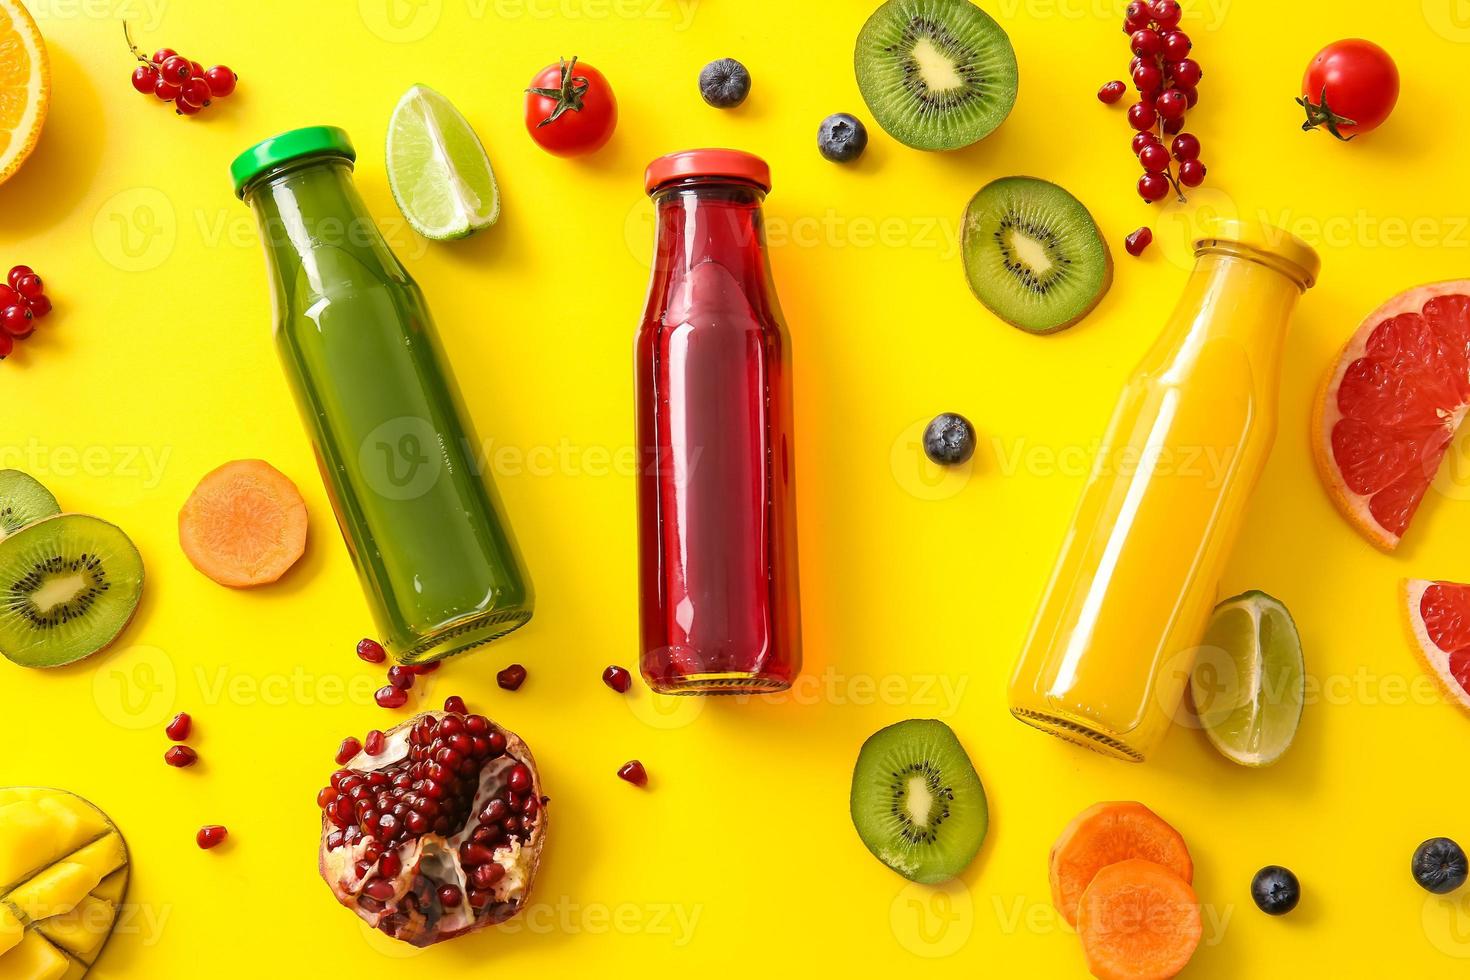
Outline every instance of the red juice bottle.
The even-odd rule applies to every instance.
[[[647,306],[635,347],[636,374],[642,674],[655,691],[673,694],[763,693],[787,689],[801,663],[793,470],[790,339],[777,302],[765,248],[762,202],[770,186],[769,168],[760,158],[734,150],[693,150],[659,158],[647,170],[646,186],[656,205],[656,254]]]

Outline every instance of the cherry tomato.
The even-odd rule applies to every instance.
[[[1303,82],[1303,97],[1297,100],[1307,111],[1307,121],[1302,127],[1308,131],[1323,126],[1337,138],[1345,141],[1377,128],[1388,118],[1398,99],[1400,84],[1398,71],[1391,57],[1378,45],[1362,39],[1349,39],[1333,43],[1319,52],[1308,67]]]
[[[570,157],[594,152],[606,144],[614,131],[617,120],[617,102],[610,85],[599,70],[574,58],[569,63],[564,61],[546,67],[533,79],[525,100],[525,118],[528,131],[537,144],[552,154]]]

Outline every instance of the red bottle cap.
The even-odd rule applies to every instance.
[[[696,177],[725,177],[748,181],[757,185],[765,192],[770,191],[771,182],[769,166],[764,160],[750,153],[729,149],[710,148],[683,151],[660,157],[648,166],[645,177],[646,191],[651,194],[658,187],[673,181]]]

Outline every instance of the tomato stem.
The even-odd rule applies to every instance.
[[[560,85],[557,89],[532,87],[527,89],[528,93],[555,100],[556,104],[552,112],[537,124],[537,129],[555,122],[567,110],[580,112],[584,107],[584,97],[590,86],[590,81],[584,76],[572,75],[577,59],[575,55],[568,64],[564,59],[559,59],[560,71]]]
[[[1327,100],[1326,88],[1324,85],[1320,98],[1320,103],[1314,104],[1305,96],[1299,98],[1295,101],[1306,110],[1307,120],[1303,125],[1303,130],[1309,132],[1323,126],[1338,140],[1345,142],[1355,139],[1357,134],[1345,136],[1339,131],[1341,126],[1357,126],[1356,120],[1336,114],[1329,106]]]

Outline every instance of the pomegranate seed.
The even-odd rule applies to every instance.
[[[196,842],[201,849],[210,850],[222,843],[228,835],[228,831],[226,827],[219,825],[208,825],[201,828],[196,835]]]
[[[617,775],[626,781],[641,787],[647,785],[648,777],[645,768],[641,762],[634,760],[625,764],[618,770]]]
[[[476,888],[489,890],[505,876],[505,869],[498,864],[492,863],[477,865],[470,873],[470,878]]]
[[[334,804],[339,795],[339,791],[336,788],[328,786],[319,791],[317,799],[317,804],[320,809],[325,809]]]
[[[376,690],[374,697],[377,704],[381,707],[389,709],[394,709],[402,707],[408,702],[408,691],[389,685]]]
[[[168,765],[179,768],[191,766],[197,762],[198,756],[194,750],[182,745],[169,748],[164,755],[164,760]]]
[[[409,670],[418,675],[424,675],[432,673],[439,669],[443,661],[434,661],[425,664],[407,665]]]
[[[1131,256],[1140,257],[1153,241],[1153,234],[1150,228],[1145,226],[1138,229],[1125,238],[1125,249]]]
[[[402,863],[396,851],[390,851],[383,855],[379,864],[380,873],[387,878],[393,878],[397,876],[402,869]]]
[[[527,675],[526,669],[521,664],[512,664],[497,674],[497,683],[503,689],[513,691],[518,690],[525,680]]]
[[[374,879],[366,884],[363,889],[364,893],[373,898],[380,901],[387,901],[393,898],[397,888],[391,880],[379,877]]]
[[[531,779],[529,770],[525,765],[517,763],[510,770],[507,779],[508,788],[516,795],[522,795],[530,791],[531,785]]]
[[[462,863],[467,866],[483,865],[493,863],[494,859],[493,851],[486,847],[471,843],[462,844],[459,851]]]
[[[1109,105],[1117,103],[1127,91],[1126,86],[1122,81],[1114,80],[1106,83],[1098,90],[1097,97],[1100,102]]]
[[[361,743],[354,737],[349,736],[343,740],[335,757],[335,760],[338,765],[346,765],[347,762],[358,754],[362,749]]]
[[[363,745],[368,755],[375,756],[379,755],[384,751],[385,745],[385,737],[383,732],[376,730],[370,730]]]
[[[470,715],[465,720],[465,731],[472,736],[482,736],[486,734],[490,731],[490,725],[488,719],[483,716],[477,715]]]
[[[447,698],[444,704],[444,711],[457,714],[467,714],[467,708],[462,698],[456,695]]]
[[[437,896],[441,905],[445,908],[455,908],[461,905],[463,897],[459,888],[453,885],[443,885],[438,889]]]
[[[607,686],[619,693],[626,693],[631,687],[631,676],[628,670],[620,666],[610,664],[603,673],[602,678]]]
[[[388,669],[387,678],[392,686],[404,691],[410,690],[414,685],[415,673],[409,668],[396,665]]]
[[[178,713],[166,727],[165,731],[169,739],[176,741],[183,741],[187,739],[191,730],[192,721],[190,715],[186,713]]]
[[[387,658],[386,649],[377,641],[369,638],[365,638],[359,641],[356,649],[358,657],[366,662],[376,664],[385,662]]]
[[[468,895],[470,905],[476,909],[480,909],[488,905],[493,899],[493,893],[489,891],[483,891],[471,888]]]

